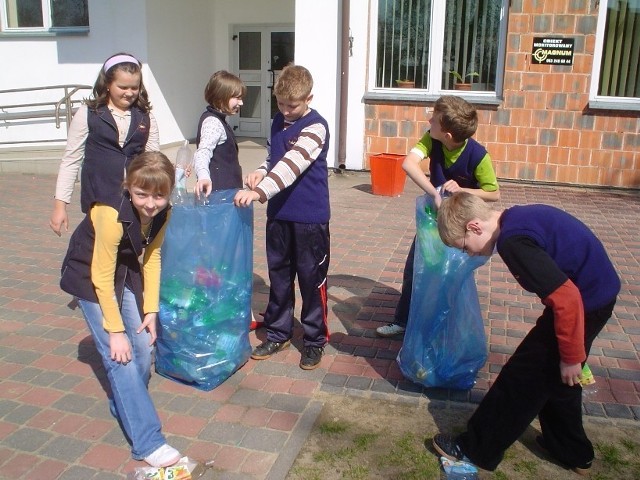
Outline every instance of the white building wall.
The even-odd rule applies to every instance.
[[[295,61],[308,68],[314,77],[314,99],[312,104],[327,120],[330,128],[331,140],[328,162],[332,166],[338,166],[338,153],[340,110],[341,50],[341,0],[327,0],[320,2],[313,0],[296,0],[296,17],[295,21],[296,43]],[[346,135],[346,149],[345,168],[353,170],[363,169],[364,136],[364,106],[362,99],[365,89],[366,79],[368,11],[369,2],[358,0],[350,0],[350,32],[354,39],[352,53],[348,60],[347,129],[341,134]]]
[[[348,64],[349,72],[347,119],[347,131],[345,168],[349,170],[361,170],[365,168],[364,158],[365,146],[364,140],[365,124],[365,106],[363,102],[363,97],[366,91],[369,36],[369,1],[350,0],[350,34],[353,38],[351,54]]]
[[[339,0],[296,0],[295,9],[295,63],[306,67],[311,73],[314,79],[313,99],[311,106],[319,112],[328,122],[331,138],[327,161],[330,167],[336,165],[338,140],[336,129],[338,125],[340,76],[340,13]]]
[[[214,4],[211,0],[146,0],[146,13],[148,53],[148,62],[151,68],[151,78],[145,80],[153,106],[153,112],[159,123],[162,144],[167,145],[186,139],[196,139],[198,120],[206,105],[203,95],[205,86],[214,69],[214,60],[210,46],[213,38]]]

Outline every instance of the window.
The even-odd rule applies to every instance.
[[[88,7],[87,0],[2,0],[2,31],[9,32],[40,31],[61,31],[80,28],[85,29],[89,26]]]
[[[378,22],[375,43],[377,50],[375,59],[371,63],[375,65],[374,88],[406,88],[403,81],[413,82],[412,87],[427,90],[435,94],[444,90],[453,90],[457,83],[471,83],[473,91],[495,93],[501,81],[506,32],[506,0],[377,0]]]
[[[640,0],[607,0],[605,9],[602,1],[599,13],[594,61],[591,90],[591,99],[618,104],[623,108],[630,103],[636,103],[640,96]]]

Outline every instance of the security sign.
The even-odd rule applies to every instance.
[[[532,58],[532,64],[573,65],[574,38],[558,38],[534,37],[533,41]]]

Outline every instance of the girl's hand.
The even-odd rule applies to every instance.
[[[125,332],[109,332],[110,343],[111,359],[119,363],[126,365],[132,358],[131,346]]]
[[[51,216],[49,226],[60,238],[61,234],[62,227],[64,227],[65,232],[68,232],[68,217],[66,209],[66,203],[59,200],[54,200],[54,209]]]
[[[263,180],[265,176],[264,172],[257,170],[248,175],[245,179],[245,184],[248,188],[252,190]]]
[[[253,201],[257,201],[260,198],[258,193],[251,190],[239,190],[236,194],[234,198],[234,205],[238,207],[249,207]]]
[[[207,179],[203,179],[197,181],[195,188],[195,193],[198,200],[203,193],[207,197],[209,196],[212,190],[212,184],[211,180]]]
[[[146,328],[150,335],[150,346],[154,344],[157,338],[157,312],[151,312],[144,315],[144,319],[141,325],[137,330],[136,333],[139,334]]]

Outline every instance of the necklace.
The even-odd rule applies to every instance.
[[[150,242],[149,241],[153,223],[153,219],[146,224],[142,224],[141,222],[141,231],[143,238],[143,244],[147,246]]]

